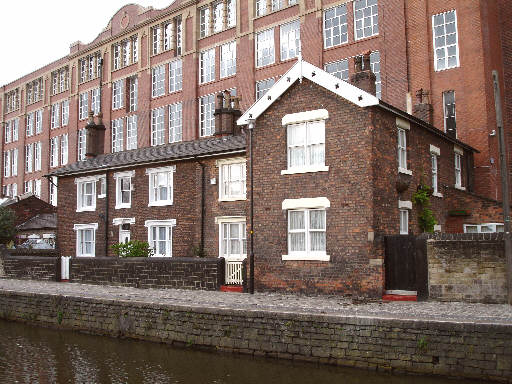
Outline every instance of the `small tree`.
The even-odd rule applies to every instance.
[[[0,244],[7,244],[12,241],[13,241],[16,233],[15,224],[16,217],[14,212],[10,209],[6,207],[0,206]]]
[[[124,243],[120,243],[112,245],[112,248],[115,254],[120,257],[148,257],[153,256],[154,252],[152,248],[150,248],[148,242],[138,241],[139,240],[135,240]]]

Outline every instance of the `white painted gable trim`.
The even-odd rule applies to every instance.
[[[361,107],[365,107],[379,104],[379,99],[371,94],[352,85],[305,61],[299,60],[268,90],[266,94],[253,104],[237,121],[237,125],[244,125],[248,124],[248,120],[257,118],[299,79],[305,78]]]

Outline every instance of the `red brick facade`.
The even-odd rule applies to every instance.
[[[462,226],[452,216],[451,211],[468,211],[465,222],[500,221],[499,207],[494,201],[474,195],[473,149],[465,144],[449,137],[428,124],[384,103],[379,103],[363,108],[316,83],[305,78],[301,82],[294,80],[284,93],[256,118],[253,134],[253,185],[247,177],[248,198],[253,187],[255,275],[256,289],[317,293],[353,294],[380,297],[384,286],[384,259],[383,236],[400,233],[400,207],[408,212],[408,233],[421,233],[418,221],[418,207],[412,203],[412,195],[420,184],[432,185],[432,152],[438,156],[438,193],[431,197],[432,211],[442,231],[462,232]],[[193,248],[203,243],[207,257],[219,257],[219,226],[214,218],[227,216],[246,217],[249,232],[250,199],[237,201],[219,201],[220,176],[217,160],[248,155],[240,152],[232,155],[221,155],[138,165],[124,165],[118,169],[105,168],[102,172],[108,179],[107,197],[97,199],[96,210],[92,212],[77,212],[76,178],[95,175],[98,171],[68,173],[59,177],[59,193],[68,197],[58,205],[58,242],[63,255],[76,255],[75,224],[98,223],[96,234],[96,256],[114,256],[110,250],[105,255],[105,234],[109,247],[119,240],[119,226],[111,224],[115,218],[135,218],[130,228],[131,239],[148,241],[148,230],[144,225],[146,220],[176,219],[176,225],[173,229],[172,252],[173,257],[194,256]],[[329,116],[325,120],[325,169],[305,172],[288,172],[287,125],[282,124],[283,117],[307,111],[324,111]],[[329,202],[325,206],[325,259],[289,259],[289,254],[288,209],[283,206],[284,202],[300,199],[322,199]],[[149,181],[146,168],[175,165],[173,205],[149,208]],[[115,209],[116,190],[114,172],[134,170],[131,208]],[[407,166],[400,172],[397,159],[398,127],[403,128],[406,136]],[[461,154],[461,188],[456,188],[455,153]],[[258,103],[246,113],[258,108]],[[361,99],[370,96],[363,93]]]
[[[242,100],[242,110],[247,109],[255,100],[255,82],[280,76],[294,63],[295,59],[282,61],[280,51],[280,25],[293,20],[300,20],[302,54],[305,59],[317,66],[348,58],[349,72],[353,72],[353,58],[369,50],[380,52],[380,73],[383,100],[404,110],[413,105],[415,92],[421,88],[429,92],[435,126],[443,130],[443,91],[455,90],[458,138],[480,151],[475,156],[475,191],[492,199],[499,199],[500,192],[497,136],[488,135],[496,128],[491,70],[496,69],[500,76],[506,127],[510,154],[510,120],[512,115],[511,74],[512,51],[510,34],[512,5],[506,0],[420,0],[414,1],[378,0],[378,34],[357,40],[354,31],[354,1],[319,1],[299,0],[297,4],[257,17],[253,2],[237,1],[237,18],[235,27],[200,38],[199,11],[208,1],[189,3],[177,1],[160,11],[128,4],[113,16],[105,31],[89,44],[74,43],[68,55],[2,87],[0,93],[1,153],[18,147],[18,176],[1,177],[2,185],[17,184],[18,195],[22,193],[24,181],[42,179],[41,199],[49,200],[49,182],[42,176],[54,169],[50,167],[50,138],[68,133],[68,162],[77,161],[77,131],[85,126],[87,120],[78,118],[79,93],[89,91],[89,109],[91,104],[90,90],[100,86],[100,78],[80,83],[79,60],[89,54],[100,51],[104,62],[101,103],[107,130],[105,152],[111,152],[111,120],[131,114],[124,108],[112,110],[112,82],[130,76],[138,77],[138,147],[150,146],[151,109],[179,102],[183,103],[183,140],[196,140],[199,136],[199,97],[234,87]],[[176,49],[168,50],[154,55],[151,50],[151,27],[181,15],[183,25],[183,46],[181,54],[183,73],[183,90],[169,94],[168,67],[166,67],[164,96],[151,98],[151,69],[158,65],[168,63],[177,57]],[[433,67],[432,16],[450,10],[456,10],[459,56],[460,64],[457,68],[436,72]],[[339,4],[347,4],[347,43],[325,49],[323,42],[323,11]],[[112,69],[113,45],[136,34],[138,38],[138,62],[117,70]],[[255,40],[257,33],[274,26],[275,63],[256,68]],[[220,79],[220,44],[237,41],[237,74]],[[204,84],[198,84],[200,50],[215,47],[215,81]],[[42,141],[42,171],[24,172],[25,144]],[[68,126],[50,129],[50,108],[53,103],[70,100],[69,121]],[[69,68],[69,88],[52,96],[51,72],[65,66]],[[26,115],[43,108],[43,132],[26,138],[25,131]],[[26,84],[41,77],[43,81],[43,97],[41,101],[26,105]],[[6,144],[4,136],[5,123],[19,117],[19,140]],[[20,96],[19,108],[7,113],[6,105],[8,92],[17,89]]]

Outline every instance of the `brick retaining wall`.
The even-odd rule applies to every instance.
[[[43,280],[47,280],[56,281],[60,275],[60,260],[58,257],[40,256],[4,256],[2,259],[4,272],[6,277],[20,279]]]
[[[503,233],[487,233],[485,234],[442,234],[431,236],[427,243],[429,283],[429,297],[436,300],[451,301],[461,301],[491,303],[506,303],[507,293],[506,270],[506,262],[504,254]]]
[[[307,361],[385,371],[434,374],[456,377],[487,379],[512,383],[512,325],[458,323],[431,321],[397,320],[393,319],[271,312],[194,307],[65,296],[6,291],[0,291],[0,318],[59,328],[78,330],[96,334],[139,339],[269,357]]]
[[[224,282],[224,258],[218,258],[98,258],[75,258],[71,258],[70,272],[70,279],[74,282],[103,285],[112,285],[127,286],[139,288],[171,288],[217,290]]]

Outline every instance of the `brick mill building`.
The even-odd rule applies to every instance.
[[[493,222],[499,218],[499,206],[488,199],[474,194],[475,176],[472,166],[475,149],[425,122],[375,97],[375,75],[362,67],[364,61],[368,67],[370,57],[368,53],[358,64],[350,84],[300,59],[254,104],[239,119],[238,100],[227,92],[216,95],[215,114],[216,133],[210,137],[107,154],[102,150],[109,138],[103,123],[91,115],[87,129],[87,159],[54,170],[50,175],[57,178],[60,193],[65,196],[58,208],[58,245],[63,255],[82,257],[113,257],[111,245],[128,239],[148,241],[158,257],[204,256],[226,258],[226,281],[241,283],[241,263],[248,255],[247,234],[251,231],[250,218],[254,221],[255,282],[257,290],[283,290],[310,293],[360,294],[379,297],[384,289],[384,235],[418,233],[418,207],[414,206],[412,196],[421,183],[432,186],[432,208],[440,229],[454,227],[462,232],[462,224],[449,214],[449,210],[472,207],[472,220]],[[252,151],[253,180],[247,174],[251,166]]]
[[[86,45],[80,42],[72,44],[68,55],[2,87],[0,91],[0,122],[2,126],[2,190],[4,195],[14,195],[32,191],[46,201],[57,204],[57,187],[43,176],[60,167],[84,159],[86,142],[84,131],[89,111],[102,112],[107,130],[105,152],[112,153],[208,137],[215,133],[214,94],[227,89],[241,98],[243,112],[295,63],[300,48],[305,60],[347,81],[353,71],[354,58],[365,52],[371,51],[371,68],[376,76],[377,96],[387,103],[421,117],[435,126],[478,150],[474,157],[475,191],[491,199],[499,199],[499,163],[491,70],[497,70],[503,98],[505,126],[508,136],[512,109],[510,51],[511,38],[507,35],[512,14],[512,6],[506,0],[428,0],[408,1],[396,0],[312,1],[308,0],[250,1],[223,0],[219,1],[176,1],[161,11],[132,4],[121,8],[95,40]]]

